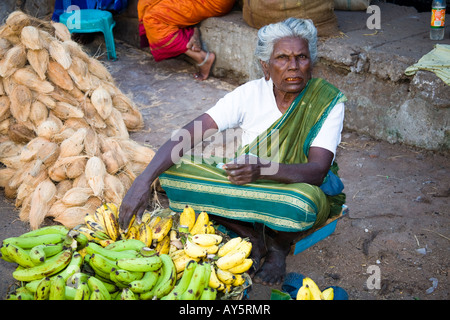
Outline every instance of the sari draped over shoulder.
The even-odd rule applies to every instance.
[[[217,16],[221,16],[229,12],[233,6],[236,0],[138,0],[138,7],[139,31],[141,38],[145,39],[156,62],[169,58],[177,56],[186,52],[186,46],[194,32],[193,26],[210,17]],[[144,46],[142,42],[140,46]]]
[[[281,183],[270,180],[261,180],[243,185],[235,185],[229,182],[224,171],[217,166],[217,160],[191,156],[183,157],[181,161],[170,168],[159,177],[161,184],[169,199],[171,210],[180,211],[188,204],[198,211],[205,211],[211,214],[242,221],[263,223],[268,227],[278,231],[297,232],[320,226],[332,215],[339,213],[345,201],[345,194],[341,193],[336,196],[328,196],[317,186],[305,183]],[[334,86],[322,79],[315,78],[310,80],[305,88],[282,116],[250,144],[239,149],[236,155],[251,154],[274,162],[287,164],[306,163],[310,146],[332,108],[337,104],[346,101],[345,96]],[[337,164],[333,163],[331,170],[337,175]]]

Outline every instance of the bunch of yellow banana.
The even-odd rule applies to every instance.
[[[85,224],[77,227],[77,230],[87,236],[90,241],[93,241],[105,246],[121,238],[121,233],[119,228],[118,217],[118,207],[113,203],[104,203],[100,206],[99,206],[93,214],[86,214],[84,220]]]
[[[142,216],[139,223],[137,220],[131,222],[127,232],[124,236],[125,239],[139,239],[149,247],[153,248],[160,254],[168,254],[170,249],[171,240],[171,236],[170,232],[173,225],[173,217],[171,216],[162,217],[157,215],[152,215],[149,211],[145,211]],[[172,233],[172,240],[175,236]]]
[[[302,285],[299,289],[297,293],[296,300],[334,300],[334,290],[331,286],[323,291],[321,291],[316,283],[309,277],[305,277],[303,280]]]
[[[186,205],[184,209],[180,214],[179,221],[179,231],[181,232],[188,233],[192,235],[201,234],[215,234],[215,229],[212,222],[209,219],[208,214],[204,211],[200,212],[197,216],[193,208],[188,205]]]
[[[243,285],[246,281],[245,273],[250,269],[253,264],[253,260],[249,258],[252,247],[252,243],[246,239],[242,239],[241,237],[236,237],[231,239],[219,248],[217,254],[218,258],[215,261],[210,281],[210,286],[220,291],[223,290],[229,290],[231,286],[237,287]]]

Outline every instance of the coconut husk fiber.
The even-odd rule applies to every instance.
[[[115,84],[113,78],[103,63],[85,52],[82,46],[72,40],[69,31],[63,24],[40,20],[16,10],[9,15],[0,29],[0,186],[7,198],[14,199],[21,220],[29,222],[31,229],[39,228],[47,217],[70,228],[84,222],[84,215],[103,202],[113,202],[118,206],[135,177],[139,175],[153,158],[154,151],[130,139],[129,132],[143,129],[143,117],[130,98],[126,97]]]

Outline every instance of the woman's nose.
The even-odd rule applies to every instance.
[[[297,69],[299,64],[299,63],[296,57],[294,56],[293,56],[289,58],[288,65],[289,69]]]

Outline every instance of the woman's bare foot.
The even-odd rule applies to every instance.
[[[264,263],[256,274],[254,275],[253,280],[256,283],[260,283],[266,285],[276,285],[281,284],[284,278],[286,271],[286,259],[287,255],[285,250],[278,250],[273,248],[269,248],[265,258]]]
[[[201,63],[197,64],[199,70],[198,72],[194,74],[194,78],[201,81],[206,80],[209,76],[212,67],[215,60],[215,54],[211,52],[207,52],[205,55],[204,59]]]

